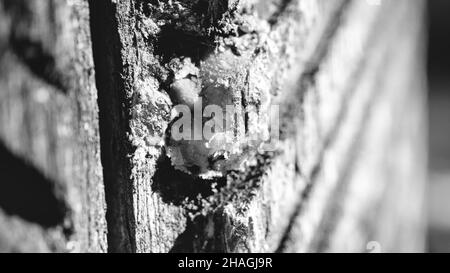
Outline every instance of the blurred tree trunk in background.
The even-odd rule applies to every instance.
[[[0,251],[185,252],[321,252],[350,251],[359,252],[424,251],[424,220],[423,197],[426,178],[424,52],[424,3],[420,0],[353,1],[349,0],[182,0],[175,1],[113,0],[22,0],[1,0],[0,5],[0,128],[2,171],[0,190]],[[206,179],[180,171],[168,155],[171,111],[176,101],[177,74],[186,69],[193,71],[184,80],[195,78],[218,88],[217,96],[207,97],[208,87],[201,94],[213,102],[227,96],[236,108],[247,110],[233,130],[247,132],[269,125],[256,119],[266,115],[264,104],[279,105],[280,113],[279,143],[272,152],[242,150],[242,157],[248,156],[244,170],[233,170],[220,177]]]
[[[104,189],[100,155],[97,96],[89,22],[89,9],[87,1],[31,0],[1,0],[0,5],[0,98],[1,177],[0,194],[0,251],[91,251],[98,252],[107,251]]]

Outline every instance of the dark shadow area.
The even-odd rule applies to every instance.
[[[4,210],[7,214],[18,216],[28,221],[36,223],[46,228],[52,227],[62,224],[65,218],[67,211],[67,207],[64,201],[58,198],[55,189],[55,184],[44,176],[44,175],[32,166],[19,159],[7,149],[4,145],[0,143],[0,171],[1,175],[0,190],[0,208]]]
[[[214,194],[213,189],[221,189],[226,183],[226,178],[211,180],[206,180],[190,175],[178,170],[173,167],[169,158],[164,155],[159,160],[155,174],[153,178],[152,190],[160,194],[164,202],[178,205],[182,205],[184,201],[196,201]]]
[[[65,72],[58,68],[56,61],[56,56],[38,40],[31,40],[30,36],[31,32],[30,27],[34,23],[33,18],[34,14],[29,5],[26,4],[26,0],[5,0],[3,3],[5,13],[9,15],[11,22],[11,30],[7,39],[11,50],[26,66],[29,70],[46,83],[55,87],[60,91],[67,93],[71,84],[70,75],[66,75]],[[51,1],[49,3],[50,7],[54,8]],[[48,32],[54,32],[54,29],[49,29]]]
[[[427,2],[429,11],[428,16],[429,20],[429,39],[428,62],[428,68],[430,80],[430,85],[433,87],[437,83],[435,80],[442,76],[449,77],[450,67],[450,56],[449,52],[450,46],[450,1],[444,0],[431,0]],[[432,88],[430,93],[440,92],[440,91]]]
[[[268,19],[269,24],[273,26],[277,23],[281,15],[286,11],[288,7],[293,1],[291,0],[277,0],[279,1],[275,2],[277,4],[277,8],[273,13],[268,16],[267,14],[263,17],[267,17]],[[260,15],[268,12],[267,7],[267,6],[262,4],[267,4],[263,1],[256,7],[261,7]]]
[[[240,244],[245,243],[246,239],[244,235],[248,233],[245,226],[239,227],[234,226],[230,233],[222,232],[232,225],[229,221],[230,219],[224,211],[224,207],[228,204],[233,203],[235,207],[239,208],[237,213],[241,213],[247,209],[256,192],[261,186],[261,179],[268,169],[272,159],[275,155],[270,153],[257,156],[257,164],[245,172],[234,171],[229,173],[223,178],[212,180],[202,180],[185,174],[174,169],[167,157],[163,157],[158,165],[158,169],[154,177],[153,191],[158,192],[166,203],[167,202],[185,206],[186,211],[191,214],[187,217],[187,225],[183,233],[178,236],[170,252],[175,253],[203,252],[212,253],[232,252]]]
[[[450,51],[450,1],[446,0],[427,0],[429,11],[428,16],[429,22],[428,72],[429,84],[429,166],[428,213],[428,252],[450,252],[450,204],[448,196],[450,195]]]
[[[227,217],[224,216],[223,209],[220,209],[206,216],[201,215],[196,217],[195,219],[188,219],[186,228],[184,232],[178,236],[174,244],[169,253],[226,253],[231,251],[236,248],[237,245],[245,241],[245,237],[241,236],[239,232],[233,232],[229,238],[224,238],[225,235],[223,231],[227,226]],[[213,230],[213,234],[208,234],[209,230]],[[241,233],[245,234],[246,232]]]
[[[98,92],[99,118],[99,125],[101,157],[105,190],[105,197],[107,206],[106,217],[108,228],[108,252],[119,253],[125,252],[130,253],[136,252],[136,221],[134,213],[133,194],[133,185],[130,181],[131,170],[128,155],[134,151],[123,134],[130,131],[128,122],[130,118],[129,113],[124,113],[123,108],[127,108],[128,104],[126,93],[127,88],[123,74],[126,70],[121,55],[120,40],[118,30],[118,23],[115,14],[117,7],[116,3],[109,1],[89,0],[90,22],[96,81],[96,85]]]
[[[176,239],[172,247],[168,253],[194,253],[196,250],[195,242],[198,241],[202,237],[201,234],[202,229],[204,229],[206,222],[205,217],[198,217],[194,220],[188,219],[187,221],[186,228],[183,233],[180,234]]]
[[[24,63],[33,74],[50,85],[56,87],[56,89],[65,93],[70,89],[70,80],[63,73],[59,71],[55,62],[55,57],[44,49],[42,45],[29,40],[11,37],[10,42],[13,51],[22,63]]]
[[[174,28],[173,26],[164,26],[162,29],[155,48],[155,55],[160,56],[163,63],[168,63],[173,57],[189,57],[197,65],[209,54],[214,50],[213,43],[208,38],[196,36]]]

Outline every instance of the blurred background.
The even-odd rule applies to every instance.
[[[429,137],[430,155],[429,162],[430,166],[429,209],[429,217],[428,250],[431,252],[450,252],[450,91],[450,56],[449,52],[450,46],[450,1],[446,0],[428,0],[429,10],[429,59],[428,63],[429,85]]]
[[[450,0],[427,0],[429,16],[428,76],[429,84],[429,171],[428,206],[428,252],[450,252],[450,51]],[[51,213],[54,217],[39,223],[44,226],[52,226],[63,221],[64,214],[57,210]],[[36,199],[35,203],[44,204],[46,208],[58,207],[57,201],[50,198],[48,204],[41,200]],[[10,157],[1,158],[8,154],[0,145],[0,162],[11,161]],[[13,199],[17,201],[14,195],[8,195],[4,189],[2,197],[0,188],[0,199],[6,200]],[[42,177],[42,184],[46,187],[45,193],[51,192],[50,185],[45,184],[47,180]],[[6,27],[0,24],[0,35],[2,30]],[[29,193],[36,193],[36,190],[30,190]],[[23,178],[24,182],[31,179]],[[35,209],[29,212],[36,213]],[[47,195],[41,195],[47,198]]]

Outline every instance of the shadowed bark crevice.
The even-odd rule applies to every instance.
[[[96,83],[98,91],[101,156],[106,195],[107,211],[106,215],[108,226],[108,252],[136,252],[135,233],[135,223],[132,198],[133,186],[129,179],[131,172],[127,157],[133,150],[126,140],[124,134],[129,131],[128,122],[130,118],[129,114],[123,111],[122,106],[128,104],[124,91],[125,87],[121,78],[121,73],[125,68],[120,53],[120,40],[117,28],[117,22],[114,16],[116,5],[108,1],[89,0],[93,51],[96,75]]]

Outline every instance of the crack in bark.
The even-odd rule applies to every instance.
[[[133,192],[133,186],[129,180],[131,173],[131,167],[128,156],[133,149],[123,135],[130,131],[128,123],[131,115],[122,109],[123,105],[129,105],[125,92],[126,88],[122,79],[122,72],[128,68],[121,57],[120,50],[121,42],[118,31],[118,23],[113,14],[116,9],[116,5],[109,1],[89,0],[91,32],[98,94],[101,155],[106,196],[107,210],[106,214],[108,230],[108,252],[136,252],[136,242],[135,238],[136,226],[134,217]]]
[[[65,64],[58,63],[59,56],[55,56],[54,48],[44,45],[44,41],[39,37],[33,37],[33,29],[37,14],[32,10],[30,10],[30,6],[26,4],[26,0],[5,0],[2,2],[5,15],[9,17],[6,21],[9,21],[10,28],[8,34],[4,33],[9,37],[2,37],[9,42],[11,50],[27,68],[38,78],[65,94],[70,89],[72,84],[71,79],[72,75],[68,75]],[[58,35],[53,27],[57,25],[54,17],[55,11],[54,2],[48,1],[48,14],[47,23],[52,28],[48,30],[50,37],[54,38]]]

